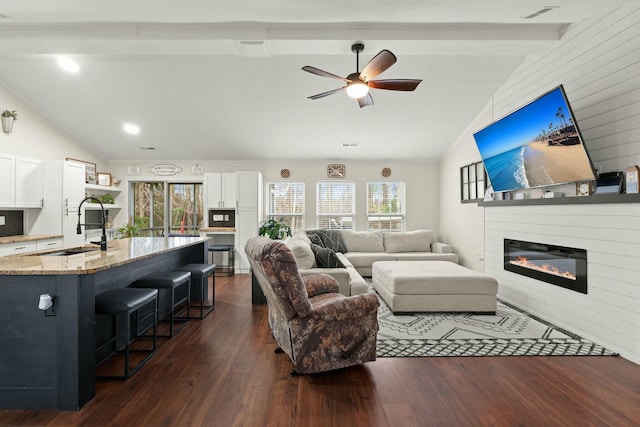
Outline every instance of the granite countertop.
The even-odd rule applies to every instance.
[[[41,240],[45,240],[63,238],[63,235],[15,235],[13,236],[8,236],[0,237],[0,244],[21,243]]]
[[[61,248],[52,250],[0,257],[0,275],[71,275],[90,274],[180,248],[197,244],[207,240],[202,237],[137,237],[133,238],[109,241],[107,251],[100,251],[97,246],[85,246],[95,250],[71,255],[61,256],[46,255],[65,250]]]

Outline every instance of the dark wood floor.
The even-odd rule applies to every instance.
[[[163,339],[158,353],[129,381],[99,381],[96,397],[77,412],[37,411],[0,411],[0,425],[64,426],[346,426],[640,426],[640,366],[619,357],[557,357],[385,358],[360,366],[318,375],[291,377],[289,373],[292,366],[285,354],[274,354],[275,345],[269,333],[265,306],[252,306],[249,275],[237,275],[232,278],[216,278],[216,310],[203,321],[193,321],[182,333],[170,340]]]

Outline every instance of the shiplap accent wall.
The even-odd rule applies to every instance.
[[[484,209],[485,225],[485,272],[500,280],[499,296],[558,325],[604,345],[636,363],[640,363],[640,204],[614,204],[488,207]],[[493,100],[494,120],[499,118],[558,85],[563,83],[594,165],[604,171],[623,170],[631,165],[640,164],[640,3],[617,9],[606,15],[587,20],[570,28],[558,47],[536,57],[528,58],[496,93]],[[588,251],[588,295],[581,294],[503,270],[503,238],[508,238],[582,248]]]

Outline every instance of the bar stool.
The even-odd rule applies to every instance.
[[[128,379],[136,372],[155,354],[157,347],[157,299],[158,293],[157,289],[143,289],[121,288],[102,293],[95,296],[95,311],[97,315],[110,315],[115,325],[113,336],[103,344],[96,347],[96,357],[108,346],[113,345],[113,350],[106,356],[95,363],[98,367],[114,354],[118,352],[119,344],[118,338],[121,333],[124,337],[124,375],[96,375],[96,378]],[[130,349],[130,343],[137,338],[153,338],[153,344],[151,349]],[[153,335],[151,337],[138,335],[139,325],[143,324],[152,316]],[[130,355],[133,352],[148,353],[134,368],[130,369]],[[124,316],[125,331],[120,331],[118,327],[118,316]],[[148,314],[139,317],[142,308],[148,305],[152,306]],[[132,316],[136,317],[134,321],[135,327],[132,331]]]
[[[190,301],[200,303],[192,306],[200,309],[200,315],[199,319],[203,319],[207,315],[213,311],[215,302],[215,274],[216,264],[195,264],[186,264],[177,269],[179,271],[187,271],[191,273],[191,284]],[[212,283],[211,304],[205,305],[205,302],[209,302],[209,292],[208,279],[211,274],[212,278]]]
[[[208,251],[213,253],[218,252],[227,252],[227,265],[222,264],[218,270],[220,274],[216,274],[216,276],[233,276],[235,272],[235,250],[234,245],[213,244],[208,246]]]
[[[158,291],[158,317],[159,321],[163,321],[169,314],[169,334],[157,335],[160,337],[170,338],[174,336],[188,325],[190,317],[189,315],[190,283],[191,273],[187,271],[165,271],[151,274],[139,279],[130,285],[134,288],[156,288]],[[182,322],[181,326],[174,330],[174,321]],[[177,316],[185,311],[187,314],[183,317]],[[184,304],[184,307],[179,307]]]

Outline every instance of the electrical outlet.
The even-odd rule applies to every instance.
[[[6,225],[6,220],[4,215],[3,215],[1,216],[0,217],[0,226],[2,226]]]

